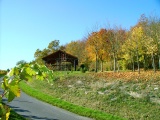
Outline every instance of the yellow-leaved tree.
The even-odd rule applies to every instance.
[[[135,49],[135,52],[137,59],[138,73],[140,73],[140,63],[139,62],[143,60],[144,48],[143,50],[145,41],[144,33],[142,27],[136,27],[134,28],[133,29],[131,33],[131,39],[133,44],[132,44]]]

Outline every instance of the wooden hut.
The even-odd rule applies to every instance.
[[[72,55],[67,53],[64,51],[59,50],[51,54],[49,54],[49,55],[42,58],[46,65],[46,66],[50,66],[53,70],[60,70],[58,71],[63,70],[71,70],[74,66],[74,70],[76,70],[76,66],[78,65],[78,58]]]

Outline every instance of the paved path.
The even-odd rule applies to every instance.
[[[22,92],[21,93],[21,97],[17,98],[16,98],[11,102],[7,104],[12,108],[18,113],[26,118],[29,118],[29,120],[92,120],[89,118],[83,117],[67,111],[63,109],[55,107],[47,103],[45,103],[29,96]],[[3,101],[7,102],[6,100]],[[1,94],[2,90],[0,93]]]

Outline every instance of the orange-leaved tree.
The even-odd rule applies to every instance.
[[[106,41],[107,39],[107,30],[105,29],[99,29],[101,30],[97,32],[93,32],[90,34],[89,35],[87,39],[86,46],[86,50],[87,48],[89,58],[93,61],[95,61],[95,72],[97,72],[98,68],[98,60],[102,61],[101,62],[101,70],[103,73],[103,63],[105,59],[109,56],[108,53],[109,55],[108,49],[109,47]]]

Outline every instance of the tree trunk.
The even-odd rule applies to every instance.
[[[96,55],[96,59],[95,68],[95,72],[99,71],[97,70],[98,62],[97,53]]]
[[[140,75],[140,71],[139,60],[138,51],[137,54],[137,60],[138,72]]]
[[[155,62],[153,52],[152,55],[152,61],[153,71],[156,72],[155,66]]]
[[[117,61],[117,72],[119,72],[119,63]]]
[[[116,60],[115,53],[113,54],[114,64],[114,72],[116,72]]]
[[[158,55],[159,61],[159,70],[160,68],[160,55]]]
[[[103,72],[103,60],[101,60],[101,72]]]
[[[133,65],[132,68],[133,72],[135,72],[134,64],[134,60],[132,64]]]
[[[144,67],[144,71],[146,71],[146,65],[145,54],[144,56],[144,62],[143,63]]]
[[[132,55],[132,71],[135,72],[135,68],[134,65],[135,67],[134,63],[134,59]]]

